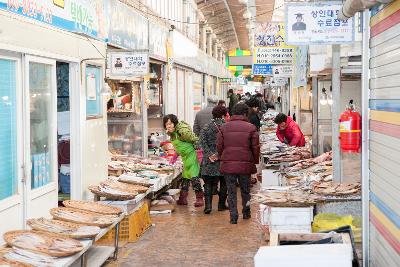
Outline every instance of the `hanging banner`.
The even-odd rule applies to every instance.
[[[269,47],[257,47],[254,49],[253,60],[253,66],[259,64],[265,64],[286,65],[292,65],[294,62],[294,48]]]
[[[291,77],[293,73],[293,66],[291,65],[274,65],[272,71],[274,79],[275,78],[287,77]]]
[[[110,0],[108,1],[109,34],[108,43],[118,47],[130,50],[148,49],[148,20],[144,17],[138,13],[134,11],[131,7],[117,0]]]
[[[272,75],[272,65],[270,64],[253,64],[252,69],[252,74],[255,75]]]
[[[296,59],[294,81],[294,87],[299,88],[297,87],[306,86],[307,84],[307,77],[308,57],[308,46],[298,46],[296,49]]]
[[[150,22],[149,27],[150,32],[149,39],[150,37],[149,45],[150,57],[164,61],[168,60],[167,59],[167,46],[168,30],[154,22]]]
[[[170,78],[170,75],[173,69],[174,65],[173,49],[172,45],[172,41],[170,37],[168,37],[166,43],[167,62],[167,80],[171,79]]]
[[[322,3],[311,2],[302,4],[298,3],[286,3],[286,22],[287,44],[298,45],[321,44],[344,44],[354,42],[354,19],[350,18],[347,20],[339,20],[337,17],[342,7],[343,3],[340,2]]]
[[[105,40],[107,35],[106,30],[106,20],[104,0],[20,0],[0,0],[0,9],[6,10],[8,11],[61,29],[73,32],[84,34],[97,39]]]
[[[286,86],[284,85],[288,84],[288,78],[275,78],[271,81],[271,85],[272,87],[277,86]]]
[[[143,77],[149,73],[149,58],[148,53],[142,52],[109,52],[107,55],[107,60],[110,77]]]
[[[261,23],[257,24],[255,32],[255,47],[253,55],[253,71],[258,69],[257,65],[261,64],[286,65],[292,65],[294,62],[294,46],[290,46],[285,43],[285,36],[286,38],[285,28],[283,23],[278,23],[268,22],[266,23]],[[265,74],[272,74],[273,70],[271,68],[270,73]]]

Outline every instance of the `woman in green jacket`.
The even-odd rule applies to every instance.
[[[164,128],[165,128],[178,155],[181,156],[183,163],[183,171],[182,176],[183,178],[180,196],[178,201],[178,205],[187,205],[187,199],[190,181],[191,183],[196,195],[195,207],[200,207],[204,205],[203,197],[204,197],[203,191],[199,177],[200,168],[195,147],[195,145],[198,141],[198,139],[193,132],[190,126],[186,122],[182,121],[179,122],[176,115],[171,114],[164,116],[163,121]]]

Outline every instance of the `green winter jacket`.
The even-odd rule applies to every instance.
[[[188,179],[194,178],[199,176],[200,166],[197,157],[197,153],[195,149],[195,145],[198,141],[198,137],[194,134],[190,126],[186,122],[180,121],[176,126],[174,132],[170,134],[171,138],[171,141],[174,146],[177,153],[181,156],[183,163],[183,170],[182,177]]]

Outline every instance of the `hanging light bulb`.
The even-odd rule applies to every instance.
[[[249,4],[248,3],[248,0],[239,0],[239,3],[245,5]]]
[[[332,89],[332,86],[330,86],[330,91],[328,95],[327,96],[327,102],[331,107],[333,103]]]
[[[327,98],[326,89],[324,88],[323,87],[321,96],[320,100],[320,104],[322,105],[326,105],[328,103]]]
[[[243,18],[248,19],[250,19],[252,15],[250,11],[247,9],[243,14]]]

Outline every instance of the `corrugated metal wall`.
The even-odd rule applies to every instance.
[[[377,12],[372,12],[371,23],[370,58],[370,139],[369,143],[370,153],[370,266],[377,267],[400,266],[400,0],[397,0]]]

